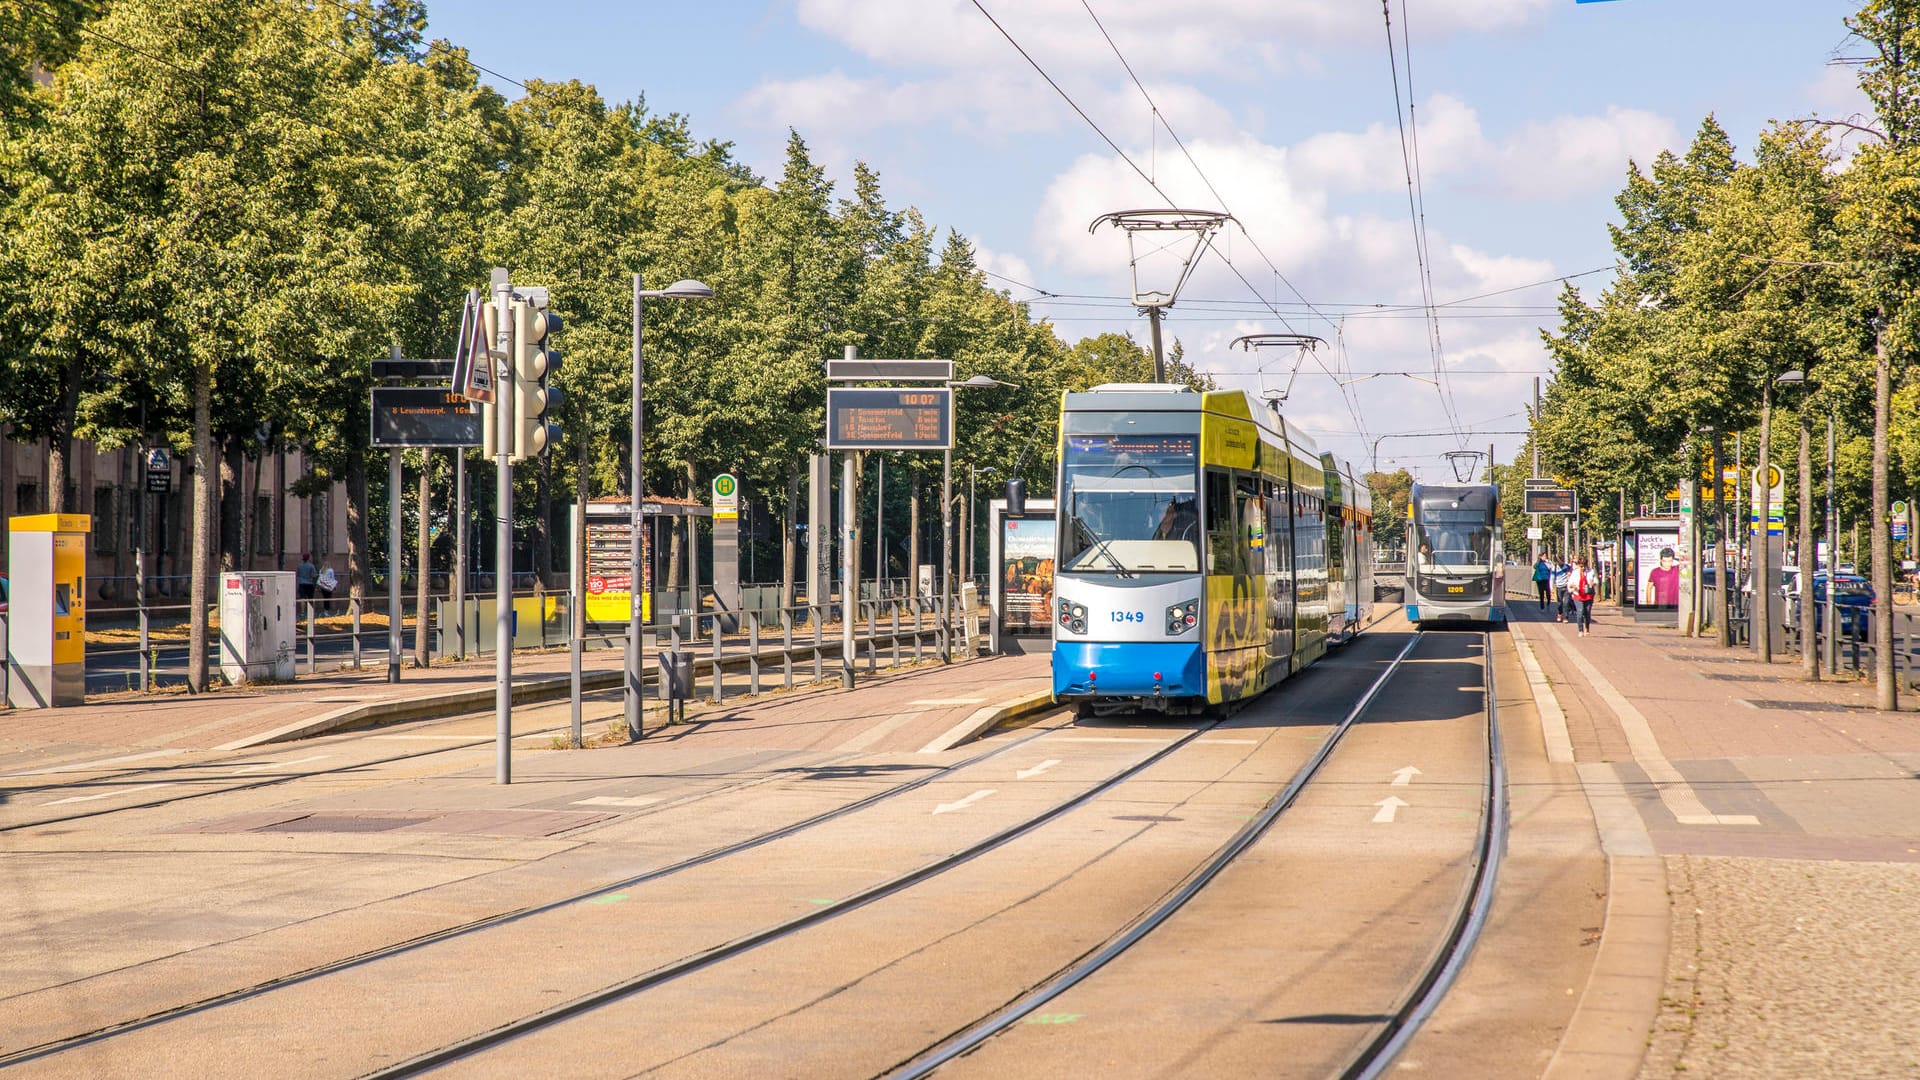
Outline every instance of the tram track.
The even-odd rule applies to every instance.
[[[1458,978],[1490,916],[1499,866],[1505,851],[1508,816],[1504,746],[1501,741],[1492,662],[1492,634],[1482,632],[1480,639],[1486,746],[1481,778],[1484,794],[1471,853],[1471,872],[1428,960],[1419,967],[1396,1002],[1376,1022],[1377,1029],[1342,1061],[1327,1060],[1324,1073],[1352,1080],[1372,1080],[1385,1075]],[[894,1080],[927,1076],[961,1061],[1050,1005],[1068,1010],[1051,1016],[1075,1016],[1086,1000],[1070,1005],[1059,1001],[1069,990],[1110,967],[1201,892],[1209,882],[1270,830],[1335,750],[1340,738],[1334,736],[1302,767],[1294,782],[1237,835],[1227,841],[1205,868],[1176,892],[1077,963],[1011,1001],[1008,1005],[896,1066],[874,1074]],[[984,1063],[968,1063],[993,1076],[1022,1057],[1016,1049]],[[1387,679],[1383,675],[1342,723],[1342,734],[1364,712]],[[1046,1074],[1061,1067],[1058,1060],[1022,1067]],[[1417,634],[1400,656],[1403,660],[1419,641],[1435,639],[1433,634]],[[1315,1074],[1308,1058],[1293,1064],[1301,1075]],[[1117,1051],[1102,1047],[1098,1057],[1109,1060]],[[1118,988],[1105,999],[1126,995]]]
[[[377,1069],[370,1076],[410,1076],[505,1045],[698,972],[716,968],[925,883],[1034,831],[1126,783],[1219,727],[1218,720],[1185,732],[1137,762],[1043,811],[974,841],[942,858],[917,865],[800,916],[765,925],[704,949],[692,946],[685,956],[552,1006]],[[0,1067],[40,1059],[272,993],[386,959],[448,943],[652,881],[758,847],[913,790],[1053,733],[1050,728],[843,807],[643,874],[603,884],[562,899],[460,925],[117,1024],[0,1056]],[[1281,793],[1218,850],[1206,867],[1179,889],[1180,898],[1129,922],[1118,939],[1098,951],[1117,956],[1146,936],[1254,843],[1292,802],[1424,637],[1415,634],[1377,677]],[[1062,973],[1055,995],[1104,966],[1088,956]],[[927,1069],[887,1075],[923,1075],[971,1047],[957,1049]],[[1038,1009],[1050,996],[1033,1000],[1001,1028]],[[1417,1018],[1410,1010],[1395,1030],[1417,1029]],[[1492,706],[1490,659],[1486,685],[1490,713]],[[1480,889],[1491,895],[1491,871],[1483,871],[1487,884]]]
[[[940,779],[1014,751],[1051,731],[1043,726],[951,765],[928,768],[925,775],[789,824],[675,862],[647,872],[599,884],[550,901],[501,912],[229,990],[0,1055],[0,1069],[31,1062],[304,983],[550,913],[665,878],[773,843],[916,791]]]
[[[1041,813],[983,838],[938,861],[914,869],[820,909],[530,1015],[364,1075],[377,1078],[415,1076],[572,1020],[698,971],[745,958],[759,948],[853,912],[954,869],[1064,816],[1113,791],[1214,730],[1224,721],[1222,717],[1183,734],[1145,759]],[[1422,639],[1413,635],[1264,810],[1231,837],[1163,903],[1129,922],[1120,935],[1052,980],[981,1023],[936,1046],[901,1069],[881,1075],[921,1077],[1024,1018],[1146,937],[1252,845],[1294,800]]]

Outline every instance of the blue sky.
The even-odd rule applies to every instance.
[[[787,129],[796,129],[843,189],[856,159],[878,168],[889,202],[968,236],[993,280],[1071,340],[1112,329],[1147,334],[1132,306],[1125,237],[1086,226],[1105,211],[1170,205],[1232,212],[1236,219],[1201,256],[1165,323],[1195,364],[1231,385],[1286,393],[1285,414],[1343,457],[1443,480],[1445,449],[1493,445],[1504,462],[1515,450],[1534,376],[1549,374],[1537,330],[1552,325],[1556,278],[1612,265],[1606,230],[1630,157],[1644,164],[1662,148],[1683,149],[1705,115],[1714,114],[1744,154],[1771,119],[1850,116],[1867,108],[1843,65],[1852,0],[1390,0],[1401,107],[1414,103],[1431,293],[1437,304],[1497,293],[1426,317],[1384,19],[1371,0],[980,0],[985,9],[1163,192],[1158,194],[1034,70],[971,0],[716,0],[703,4],[442,0],[430,7],[430,34],[466,46],[477,63],[513,78],[583,79],[613,102],[644,95],[653,111],[687,113],[697,135],[734,141],[738,157],[763,175],[778,176]],[[1289,329],[1328,340],[1315,359],[1228,349],[1236,335]],[[1140,261],[1143,289],[1174,269],[1165,253]],[[1609,280],[1604,272],[1576,280],[1590,294]],[[1146,89],[1138,90],[1101,28]]]

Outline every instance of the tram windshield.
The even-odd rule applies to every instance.
[[[1419,560],[1425,566],[1486,569],[1491,562],[1495,523],[1490,505],[1472,505],[1487,500],[1453,495],[1444,495],[1422,500],[1416,511],[1416,526]]]
[[[1201,530],[1196,483],[1197,469],[1196,438],[1189,435],[1067,435],[1059,497],[1062,570],[1127,575],[1139,572],[1198,572]]]

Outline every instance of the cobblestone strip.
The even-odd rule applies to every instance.
[[[1920,1077],[1920,917],[1920,864],[1813,862],[1681,855],[1666,858],[1670,886],[1672,945],[1660,1010],[1640,1073],[1645,1080],[1674,1077],[1801,1078]]]

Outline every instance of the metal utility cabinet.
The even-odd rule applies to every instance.
[[[295,573],[277,572],[230,572],[221,574],[220,613],[220,669],[229,683],[292,679],[295,675],[296,599]]]

